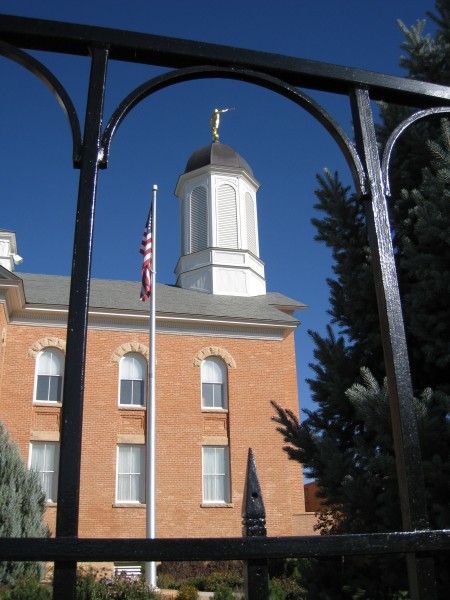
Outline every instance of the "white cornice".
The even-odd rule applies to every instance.
[[[176,187],[174,191],[175,196],[180,197],[182,194],[183,187],[187,181],[203,181],[205,175],[213,173],[214,175],[220,174],[228,176],[243,177],[248,183],[254,187],[256,192],[260,187],[260,183],[243,168],[239,167],[229,167],[220,165],[210,164],[190,172],[181,174],[179,177]]]
[[[225,318],[199,317],[188,315],[167,315],[157,314],[156,319],[157,334],[174,334],[197,335],[280,340],[296,329],[298,322],[280,322],[241,320],[234,320]],[[137,313],[119,311],[92,309],[89,313],[89,328],[94,330],[108,330],[146,332],[149,327],[149,316]],[[65,307],[58,308],[28,305],[9,314],[10,324],[47,327],[66,327],[68,311]]]

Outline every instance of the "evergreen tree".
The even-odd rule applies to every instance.
[[[323,216],[313,221],[317,231],[316,238],[332,249],[334,278],[329,281],[331,324],[325,337],[310,331],[315,343],[314,378],[309,381],[316,410],[306,412],[306,419],[300,424],[293,414],[277,406],[275,419],[284,438],[289,457],[303,463],[306,474],[316,480],[327,509],[320,523],[322,533],[382,532],[402,529],[387,390],[376,383],[385,377],[368,238],[362,208],[350,190],[342,185],[337,174],[333,176],[327,171],[318,177],[317,208]],[[449,497],[450,443],[449,415],[450,309],[450,128],[447,122],[434,118],[418,122],[398,139],[391,162],[389,210],[409,349],[417,415],[419,421],[430,524],[435,528],[450,527]],[[406,588],[404,563],[391,558],[381,560],[345,559],[345,569],[335,561],[318,562],[313,571],[315,580],[326,582],[331,572],[338,583],[337,587],[323,585],[321,593],[311,593],[308,598],[394,598],[398,591]],[[438,26],[434,39],[424,34],[426,22],[420,21],[409,29],[399,23],[406,37],[402,48],[408,54],[400,59],[410,77],[450,85],[450,0],[436,0],[436,15],[429,15]],[[381,149],[394,128],[411,113],[411,109],[383,104],[377,131]],[[445,566],[437,562],[441,590],[448,589]]]
[[[405,228],[410,232],[402,238],[402,273],[409,278],[404,295],[404,301],[408,334],[411,341],[410,351],[416,384],[420,386],[432,385],[439,389],[450,392],[449,368],[450,364],[450,315],[448,298],[450,289],[450,124],[445,119],[442,123],[442,135],[438,141],[430,141],[428,145],[433,157],[430,166],[423,170],[420,188],[411,191],[403,190],[402,197],[410,206],[405,221]]]
[[[6,430],[0,420],[0,537],[46,537],[50,534],[43,518],[45,510],[45,498],[39,478],[37,474],[28,470],[19,453],[17,446],[12,443]],[[6,584],[13,583],[23,576],[42,575],[42,566],[37,563],[13,562],[0,562],[0,584]]]

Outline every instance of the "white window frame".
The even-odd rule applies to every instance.
[[[142,573],[142,566],[140,563],[120,562],[114,562],[114,576],[117,577],[124,576],[129,579],[136,579],[141,577]]]
[[[231,495],[230,490],[230,458],[228,446],[202,446],[202,504],[229,504]],[[214,453],[214,466],[212,472],[206,472],[206,453],[210,454]],[[224,467],[221,471],[218,466],[219,461],[218,456],[219,452],[223,454],[223,460]],[[223,480],[223,495],[220,494],[221,485],[219,480]],[[212,483],[213,493],[207,493]]]
[[[63,398],[64,372],[64,364],[65,358],[63,353],[59,349],[52,347],[45,347],[38,355],[36,359],[33,398],[33,402],[42,402],[48,404],[61,404]],[[58,400],[44,399],[37,399],[38,389],[38,381],[39,377],[56,377],[60,378],[59,385],[60,383],[60,396]],[[49,373],[40,373],[40,362],[43,356],[50,354],[59,357],[61,366],[57,375]]]
[[[221,358],[214,356],[206,357],[201,365],[201,406],[203,410],[215,410],[219,411],[228,409],[228,385],[227,387],[228,372],[226,364]],[[221,377],[216,380],[211,381],[207,380],[206,369],[208,363],[217,365],[217,367],[220,371]],[[207,386],[212,384],[213,388],[213,406],[207,406],[205,402],[204,386]],[[217,386],[220,386],[220,403],[215,404],[215,393]]]
[[[29,462],[29,469],[35,471],[38,475],[41,481],[41,485],[46,497],[46,503],[56,503],[57,499],[58,487],[59,461],[59,442],[41,441],[30,441]],[[35,469],[33,466],[33,453],[38,446],[44,449],[44,469]],[[53,469],[47,468],[48,466],[47,456],[51,451],[53,454]],[[45,475],[50,475],[50,485],[46,486],[44,483]],[[48,491],[47,493],[46,487],[48,487]]]
[[[141,444],[117,444],[116,461],[116,503],[121,504],[132,504],[141,505],[145,504],[145,474],[146,470],[145,449],[145,445]],[[140,455],[139,459],[140,463],[140,471],[129,471],[119,472],[120,462],[120,452],[124,449],[130,449],[139,451]],[[130,492],[131,490],[131,478],[137,476],[139,484],[138,489],[138,495],[135,499],[131,498],[131,492],[128,497],[122,497],[120,494],[120,488],[119,481],[121,476],[125,476],[129,477],[130,487]]]
[[[147,380],[148,364],[144,356],[138,353],[132,352],[124,355],[121,359],[119,365],[118,399],[118,403],[120,407],[144,408],[146,407],[147,387]],[[137,404],[122,402],[122,381],[131,381],[133,386],[133,382],[142,382],[143,390],[142,403]],[[125,379],[123,376],[124,360],[128,358],[136,359],[140,364],[143,371],[144,377],[143,379]]]

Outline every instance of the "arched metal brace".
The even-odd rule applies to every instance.
[[[76,168],[80,168],[82,139],[80,125],[77,113],[70,97],[65,89],[58,79],[39,61],[25,52],[6,42],[0,41],[0,54],[25,68],[38,78],[51,92],[55,97],[66,115],[70,126],[72,137],[72,145],[73,149],[72,153],[73,165]]]
[[[260,72],[205,65],[180,69],[161,75],[145,82],[133,90],[120,104],[114,112],[105,129],[102,139],[103,157],[100,163],[100,168],[106,168],[108,161],[112,140],[119,126],[131,110],[144,99],[158,91],[178,83],[207,78],[221,78],[237,80],[258,85],[275,92],[292,101],[303,108],[325,127],[338,145],[344,155],[353,177],[356,190],[362,195],[366,194],[365,173],[360,159],[353,144],[343,129],[323,108],[308,95],[296,88],[272,76]]]
[[[386,196],[391,196],[389,177],[390,162],[393,149],[395,144],[404,131],[419,120],[429,117],[445,114],[450,114],[450,107],[436,107],[434,108],[419,111],[413,114],[398,125],[396,129],[392,132],[386,144],[383,152],[382,167],[382,176],[384,191]]]

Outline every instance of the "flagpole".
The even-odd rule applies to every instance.
[[[149,341],[150,348],[149,363],[149,389],[147,409],[147,457],[146,498],[146,539],[156,539],[156,462],[155,458],[156,450],[156,403],[155,380],[155,367],[156,363],[155,356],[156,338],[155,334],[156,294],[156,199],[157,185],[153,185],[152,192],[152,220],[151,224],[152,236],[152,257],[151,280]],[[146,584],[157,589],[156,562],[146,562],[145,570]]]

